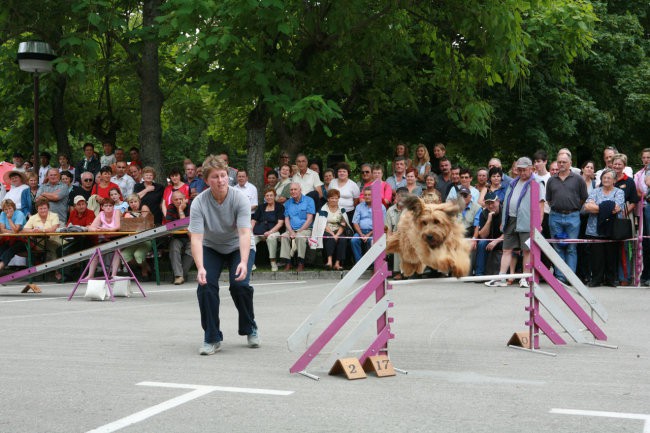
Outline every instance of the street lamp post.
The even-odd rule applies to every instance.
[[[39,149],[39,78],[39,74],[52,71],[52,66],[51,61],[57,57],[47,42],[30,41],[28,42],[20,42],[17,57],[20,69],[34,74],[34,124],[33,128],[34,134],[33,150],[34,154],[34,172],[38,175],[40,166]]]

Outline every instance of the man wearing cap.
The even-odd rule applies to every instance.
[[[49,152],[43,151],[40,155],[39,181],[39,185],[43,185],[47,180],[48,171],[49,171],[51,167],[50,164],[51,156]]]
[[[2,200],[11,199],[15,204],[17,210],[21,211],[27,216],[23,207],[22,200],[22,192],[30,187],[26,183],[26,177],[24,173],[14,169],[4,174],[3,179],[6,184],[10,184],[10,189],[2,199]]]
[[[497,194],[493,191],[489,191],[485,196],[484,200],[485,204],[485,209],[478,213],[475,222],[475,227],[474,238],[479,240],[474,242],[473,248],[476,249],[474,273],[477,276],[485,275],[486,267],[488,274],[498,271],[502,249],[503,234],[501,230],[501,203]],[[488,264],[497,263],[497,269],[493,269],[485,264]]]
[[[475,219],[480,212],[482,208],[474,201],[470,191],[466,186],[462,186],[458,189],[458,193],[463,202],[464,206],[458,216],[466,230],[465,235],[467,237],[472,237],[474,233],[474,223]]]
[[[580,231],[580,211],[588,195],[586,184],[581,176],[571,172],[571,158],[565,151],[557,154],[559,172],[548,180],[546,187],[546,200],[550,207],[549,222],[551,237],[557,239],[577,239]],[[577,244],[569,243],[562,245],[554,242],[553,247],[574,273],[577,266]],[[566,277],[555,267],[555,276],[561,281],[566,283]]]
[[[68,226],[73,225],[77,226],[86,227],[90,226],[93,222],[95,218],[95,214],[87,208],[87,201],[85,197],[81,195],[76,195],[73,200],[73,209],[70,213],[70,216],[68,220]]]
[[[69,218],[66,226],[74,226],[87,227],[91,225],[95,218],[95,213],[87,208],[87,201],[85,197],[81,195],[76,195],[73,200],[74,207],[71,209]],[[95,237],[77,236],[73,240],[74,249],[77,251],[91,247],[96,239]]]
[[[531,211],[530,184],[534,181],[532,161],[527,157],[520,157],[515,164],[518,175],[507,187],[502,214],[502,230],[504,235],[503,250],[500,266],[499,274],[504,275],[504,279],[497,279],[486,282],[486,286],[497,287],[507,286],[506,275],[510,268],[513,250],[521,250],[523,254],[523,267],[525,271],[530,260],[530,252],[526,243],[530,236],[530,221]],[[544,185],[540,185],[540,197],[539,201],[540,215],[543,210],[545,191]],[[523,277],[520,281],[520,287],[528,287],[527,282]]]
[[[12,157],[13,163],[15,167],[14,170],[21,172],[25,172],[25,168],[24,166],[25,160],[23,155],[19,152],[15,152]]]

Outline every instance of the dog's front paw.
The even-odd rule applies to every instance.
[[[401,270],[403,274],[407,277],[411,276],[415,273],[417,269],[417,265],[414,265],[407,262],[402,261],[400,265]]]
[[[450,266],[451,272],[452,275],[457,278],[463,277],[468,275],[470,271],[470,264],[468,260],[467,263],[462,262],[460,263],[455,263]]]

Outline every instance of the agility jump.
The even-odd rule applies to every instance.
[[[390,329],[393,319],[387,316],[387,310],[394,306],[388,295],[393,286],[419,283],[423,280],[407,280],[388,282],[387,278],[391,275],[385,260],[386,236],[382,235],[384,223],[381,210],[380,183],[376,182],[372,185],[373,227],[373,245],[363,257],[330,292],[287,340],[289,351],[296,351],[308,344],[307,349],[290,368],[290,373],[299,373],[314,379],[319,377],[307,372],[306,368],[335,336],[367,299],[375,293],[375,307],[363,317],[345,339],[333,350],[328,363],[345,356],[349,353],[368,326],[376,321],[376,337],[359,359],[362,365],[368,357],[379,353],[388,354],[388,340],[395,338]],[[574,320],[556,302],[548,291],[539,287],[540,279],[545,280],[551,288],[592,336],[594,340],[605,341],[608,337],[592,317],[594,313],[605,323],[608,318],[607,311],[564,262],[541,234],[541,217],[539,207],[531,204],[531,234],[530,241],[531,259],[528,272],[506,275],[470,276],[429,280],[433,285],[437,282],[455,282],[486,281],[498,278],[527,278],[529,289],[524,295],[529,300],[525,308],[529,317],[527,321],[529,348],[518,348],[546,355],[555,355],[540,350],[540,335],[546,335],[553,344],[560,345],[566,344],[565,339],[543,318],[540,306],[544,307],[569,336],[577,343],[588,344],[611,348],[617,347],[590,341],[576,325]],[[543,251],[554,265],[558,267],[588,305],[590,310],[586,312],[566,288],[542,262],[541,257]],[[332,308],[349,296],[354,296],[331,323],[309,344],[309,334]],[[346,293],[373,261],[375,273],[368,282],[350,294]],[[539,202],[539,184],[531,182],[531,203]],[[466,269],[463,261],[460,266],[454,268],[452,263],[442,267],[446,270]],[[411,260],[412,265],[421,271],[427,263]],[[439,247],[439,243],[431,242],[431,249]]]

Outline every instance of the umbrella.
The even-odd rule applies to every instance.
[[[15,165],[11,163],[2,161],[4,162],[0,162],[0,179],[3,179],[5,173],[10,171],[14,169]],[[10,188],[10,184],[5,184],[5,188],[8,189]]]

